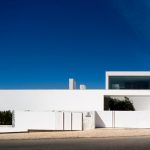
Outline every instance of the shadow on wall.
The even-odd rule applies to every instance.
[[[95,127],[98,128],[105,128],[107,126],[105,124],[97,112],[95,112]]]
[[[121,97],[115,96],[117,97],[109,96],[104,96],[104,110],[108,110],[119,111],[135,111],[135,109],[132,101],[126,96]]]

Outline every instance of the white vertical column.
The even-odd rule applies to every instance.
[[[76,89],[76,81],[72,78],[70,78],[69,81],[69,89],[72,90]]]
[[[109,88],[109,76],[107,72],[106,71],[105,78],[105,89],[108,90]]]

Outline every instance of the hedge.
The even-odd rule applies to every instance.
[[[10,111],[0,111],[0,125],[12,125],[12,112]]]

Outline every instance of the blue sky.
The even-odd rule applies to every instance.
[[[38,89],[44,89],[53,88],[55,89],[68,88],[68,78],[72,77],[76,79],[78,84],[82,83],[86,84],[88,88],[104,88],[105,71],[110,70],[124,71],[133,70],[133,71],[138,70],[146,71],[150,70],[149,55],[150,57],[150,46],[149,42],[150,38],[150,4],[149,0],[96,0],[13,0],[0,0],[0,89],[29,89],[33,88]]]

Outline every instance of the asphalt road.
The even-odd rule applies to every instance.
[[[134,137],[126,138],[128,137],[124,138],[103,138],[105,139],[99,138],[86,138],[66,139],[52,139],[32,140],[14,140],[0,141],[0,150],[78,150],[103,150],[150,150],[150,137]]]

